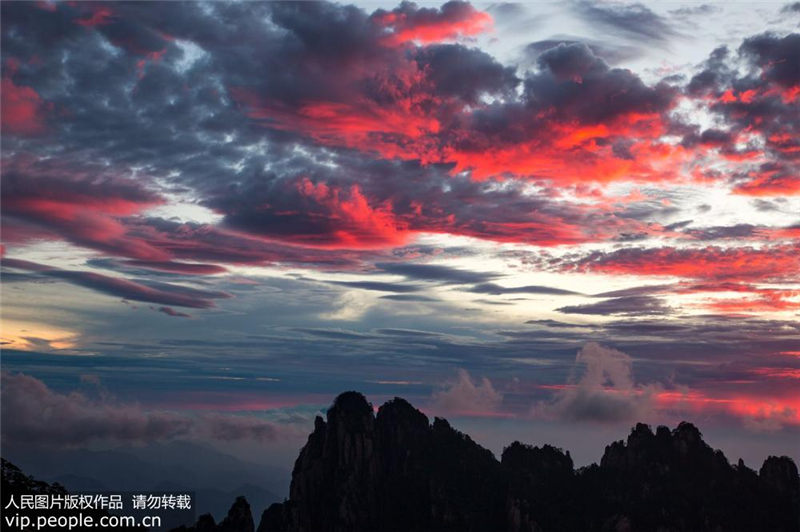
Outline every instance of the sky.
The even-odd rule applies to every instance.
[[[673,426],[682,419],[696,423],[714,446],[757,467],[767,454],[797,455],[800,413],[800,3],[605,3],[578,1],[519,3],[361,3],[2,2],[2,444],[48,445],[72,448],[192,440],[265,461],[291,463],[319,414],[344,390],[361,390],[375,406],[400,395],[429,415],[445,417],[496,453],[515,439],[569,448],[579,465],[600,459],[604,445],[623,436],[636,421]]]

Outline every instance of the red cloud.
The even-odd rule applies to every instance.
[[[46,129],[43,119],[43,113],[45,104],[37,92],[31,87],[16,85],[10,77],[2,77],[0,92],[2,96],[2,118],[1,122],[4,133],[31,135],[43,133]]]
[[[377,11],[371,18],[387,32],[384,43],[393,46],[399,45],[411,41],[415,41],[425,44],[454,39],[459,37],[476,35],[491,28],[493,21],[491,16],[487,13],[475,10],[469,3],[452,1],[443,5],[441,9],[418,9],[412,4],[405,4],[391,12]]]
[[[92,27],[102,25],[109,24],[113,15],[113,11],[109,7],[101,5],[95,5],[90,7],[90,14],[84,18],[76,19],[75,22],[80,25],[88,27]]]
[[[743,420],[746,425],[754,429],[767,430],[775,430],[786,424],[793,425],[800,425],[800,401],[791,394],[786,396],[776,395],[769,397],[739,393],[732,394],[721,392],[714,393],[693,390],[684,392],[665,391],[657,394],[655,398],[659,409],[675,409],[692,412],[696,414],[727,413]]]
[[[800,380],[800,369],[794,368],[787,368],[761,367],[759,368],[755,368],[751,371],[757,375],[774,378],[787,379],[796,379]]]
[[[346,90],[330,90],[325,98],[290,101],[242,88],[231,88],[232,95],[242,106],[246,114],[266,127],[300,133],[325,145],[353,148],[389,159],[418,160],[425,164],[438,163],[453,164],[453,173],[470,170],[473,178],[501,177],[507,174],[548,180],[561,184],[625,180],[655,182],[677,180],[693,155],[678,143],[662,140],[670,128],[664,114],[674,105],[674,90],[664,85],[648,87],[629,71],[611,69],[584,47],[568,51],[556,50],[539,73],[526,81],[526,93],[521,101],[481,103],[474,94],[511,92],[518,81],[510,74],[486,88],[476,87],[474,91],[455,91],[452,85],[468,83],[454,76],[447,63],[435,62],[436,54],[421,50],[417,56],[386,50],[389,59],[371,69],[351,68],[337,71],[335,84],[346,86]],[[583,55],[581,81],[559,75],[564,63],[574,61],[573,55]],[[461,59],[488,68],[478,55]],[[498,64],[493,71],[503,72]]]
[[[741,194],[755,196],[774,196],[793,195],[800,194],[800,175],[792,173],[792,169],[776,168],[772,169],[751,171],[746,174],[747,180],[738,185],[734,188],[734,192]]]
[[[329,220],[332,224],[330,232],[326,234],[317,234],[297,235],[291,239],[303,244],[322,247],[361,249],[372,247],[382,247],[402,245],[407,242],[410,235],[407,224],[394,216],[391,203],[387,202],[376,206],[371,205],[358,186],[353,184],[347,191],[321,183],[315,184],[306,178],[299,182],[298,189],[303,196],[326,209]]]
[[[38,161],[28,157],[19,156],[3,161],[2,194],[4,239],[18,242],[36,238],[60,238],[91,248],[144,260],[164,260],[169,258],[166,254],[143,242],[128,238],[127,230],[121,218],[163,203],[163,199],[130,180],[106,176],[98,176],[93,169],[72,167],[53,161]]]
[[[291,109],[277,102],[261,101],[258,96],[242,89],[231,89],[232,93],[237,100],[246,106],[248,116],[259,121],[266,126],[283,130],[300,132],[325,145],[342,146],[373,152],[387,158],[422,159],[428,162],[437,162],[440,158],[436,153],[434,134],[440,130],[440,123],[434,116],[428,116],[421,106],[422,101],[409,96],[402,96],[393,104],[387,105],[364,99],[351,102],[330,102],[318,101],[306,102],[296,109]],[[429,98],[427,107],[436,106]]]
[[[754,281],[761,280],[778,280],[796,275],[800,268],[800,250],[797,245],[789,244],[759,248],[748,247],[726,248],[714,247],[680,249],[674,248],[636,248],[622,249],[607,253],[595,252],[574,263],[565,266],[566,269],[603,273],[648,276],[673,276],[697,279],[740,280]]]
[[[728,299],[717,299],[704,304],[704,307],[717,312],[736,315],[743,314],[756,314],[767,312],[782,311],[800,309],[800,302],[787,300],[789,298],[799,296],[800,292],[789,290],[761,290],[753,289],[753,292],[758,292],[759,296],[754,298]]]
[[[457,104],[426,93],[426,82],[419,73],[404,89],[405,95],[389,105],[362,98],[352,102],[308,102],[293,110],[274,102],[261,102],[256,95],[240,89],[233,89],[232,93],[246,107],[248,116],[271,128],[300,132],[326,145],[343,146],[371,152],[390,159],[419,160],[424,163],[455,163],[453,173],[470,170],[473,178],[482,179],[510,174],[546,179],[561,183],[606,182],[621,180],[650,181],[674,181],[680,178],[680,168],[692,157],[682,146],[658,140],[667,128],[659,114],[626,113],[601,124],[582,124],[574,120],[565,122],[545,117],[517,117],[509,126],[511,132],[518,127],[520,140],[508,141],[495,134],[487,135],[469,126],[470,115],[455,117],[450,114]],[[625,153],[618,153],[618,143],[626,144]]]
[[[694,92],[705,95],[699,101],[708,102],[708,109],[715,114],[720,126],[726,128],[725,134],[713,148],[700,151],[697,158],[697,174],[730,181],[734,193],[755,196],[779,196],[800,194],[800,145],[797,140],[800,136],[800,102],[797,97],[800,92],[800,79],[796,65],[800,56],[800,35],[792,34],[782,37],[767,33],[744,40],[738,55],[752,64],[757,75],[747,74],[742,77],[722,76],[712,68],[700,74],[708,79],[727,80],[722,84],[700,82]],[[690,85],[690,93],[693,84],[701,78],[697,77]]]
[[[659,141],[665,129],[661,115],[633,113],[617,116],[606,123],[584,124],[575,121],[563,122],[545,117],[533,117],[524,127],[531,129],[530,133],[520,135],[521,141],[504,142],[496,136],[485,136],[466,130],[459,131],[454,136],[465,140],[460,147],[444,148],[442,162],[456,162],[456,171],[471,170],[474,178],[481,179],[506,174],[537,177],[565,184],[588,182],[608,182],[621,180],[644,181],[675,181],[681,177],[678,171],[689,155],[682,146]],[[616,144],[625,141],[625,154],[618,153]]]

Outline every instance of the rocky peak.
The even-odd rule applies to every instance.
[[[660,442],[667,443],[671,438],[671,431],[667,426],[661,425],[656,428],[656,439]]]
[[[368,474],[367,469],[374,450],[375,417],[372,408],[363,395],[357,392],[345,392],[337,397],[333,405],[327,412],[327,427],[325,441],[325,452],[329,458],[335,458],[335,468],[351,468],[356,477]]]
[[[382,466],[386,475],[391,476],[396,473],[407,476],[412,475],[415,471],[421,474],[423,469],[427,467],[428,458],[431,436],[431,428],[427,417],[403,399],[396,398],[381,406],[376,417],[376,426],[378,434],[378,442],[380,449]]]
[[[641,443],[646,444],[655,437],[649,425],[642,423],[637,423],[628,437],[627,442],[629,446]]]
[[[353,391],[349,391],[341,394],[336,398],[333,404],[327,413],[327,419],[328,423],[332,429],[339,430],[351,433],[357,433],[372,432],[374,423],[374,416],[372,406],[361,393]]]
[[[216,532],[254,532],[254,522],[252,516],[251,509],[249,504],[245,497],[239,495],[229,510],[227,515],[223,520],[216,528]]]
[[[428,418],[404,399],[396,397],[380,407],[377,414],[377,423],[388,429],[394,430],[398,433],[415,433],[428,432],[430,425]]]
[[[681,422],[672,433],[673,444],[675,448],[681,455],[685,455],[694,450],[706,448],[710,449],[702,439],[702,435],[697,427],[690,423],[686,422]]]
[[[326,424],[324,420],[321,416],[317,415],[315,418],[314,428],[314,432],[324,432],[326,428]]]
[[[658,427],[654,435],[649,425],[639,423],[633,428],[626,441],[617,441],[607,447],[601,461],[601,467],[616,469],[657,469],[664,470],[677,468],[679,464],[690,464],[701,469],[716,468],[729,465],[721,452],[715,453],[703,440],[700,431],[692,423],[682,422],[672,431],[663,426]]]
[[[541,448],[523,444],[516,441],[502,451],[501,462],[505,467],[518,471],[522,471],[528,474],[545,478],[550,478],[554,475],[561,476],[571,476],[573,472],[573,462],[568,453],[565,454],[562,450],[547,444],[543,445]]]
[[[377,508],[374,488],[378,482],[378,461],[376,453],[375,417],[371,406],[361,393],[350,391],[339,395],[327,412],[327,423],[320,418],[315,419],[315,428],[295,463],[290,490],[293,511],[286,517],[295,521],[299,530],[346,530],[373,523]],[[273,515],[281,515],[281,511],[275,510]]]
[[[784,456],[779,457],[773,456],[769,456],[765,461],[759,471],[759,477],[765,485],[778,492],[791,493],[800,493],[800,480],[797,467],[791,458]]]

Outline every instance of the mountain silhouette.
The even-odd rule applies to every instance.
[[[505,448],[500,459],[440,418],[430,419],[402,398],[395,398],[379,408],[376,415],[364,395],[351,391],[338,395],[324,420],[319,416],[294,465],[288,500],[266,508],[256,529],[249,501],[238,496],[220,524],[209,514],[203,514],[193,526],[176,529],[185,532],[503,531],[516,532],[578,531],[626,532],[739,531],[800,532],[800,478],[794,461],[788,457],[768,457],[757,473],[740,462],[732,466],[722,452],[707,445],[697,427],[684,421],[674,429],[637,424],[626,439],[608,444],[600,462],[576,470],[569,453],[549,445],[536,447],[515,442]],[[4,460],[3,465],[3,500],[12,492],[64,491],[61,486],[38,483]]]
[[[789,457],[769,457],[757,473],[740,462],[731,466],[723,453],[708,446],[695,426],[683,421],[673,431],[661,425],[654,433],[648,425],[636,424],[628,438],[608,445],[600,463],[576,470],[569,453],[551,446],[535,447],[514,442],[503,451],[501,460],[440,418],[430,419],[403,399],[396,398],[381,406],[374,416],[372,407],[361,393],[347,391],[337,397],[325,420],[318,416],[313,430],[294,465],[289,500],[271,505],[262,515],[257,532],[432,531],[436,530],[537,532],[552,531],[800,531],[800,480],[795,462]]]

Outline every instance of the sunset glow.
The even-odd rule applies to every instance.
[[[795,453],[800,423],[800,15],[797,4],[719,5],[568,3],[481,4],[453,1],[442,4],[267,2],[226,3],[10,2],[2,3],[2,370],[11,387],[73,410],[149,414],[243,416],[242,440],[265,429],[296,438],[313,428],[313,416],[343,390],[359,390],[378,402],[401,394],[428,413],[484,425],[487,441],[515,430],[565,435],[578,428],[698,420],[729,443],[767,432],[783,453]]]

